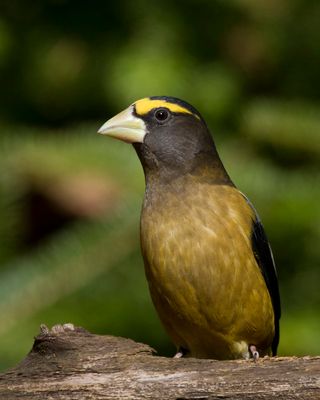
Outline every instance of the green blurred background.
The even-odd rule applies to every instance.
[[[320,64],[320,1],[284,0],[194,0],[153,2],[144,0],[114,2],[62,0],[24,2],[17,0],[2,0],[0,4],[0,204],[0,368],[4,369],[17,363],[30,348],[41,323],[51,324],[72,322],[96,333],[126,336],[150,344],[162,355],[171,355],[174,350],[160,324],[149,298],[139,247],[139,216],[144,187],[143,171],[131,146],[101,137],[95,133],[102,123],[138,98],[153,95],[171,95],[187,100],[201,112],[209,125],[227,169],[240,189],[249,196],[260,213],[273,248],[278,269],[282,298],[280,355],[319,354],[320,250],[319,156],[320,152]]]

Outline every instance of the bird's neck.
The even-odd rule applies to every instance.
[[[221,163],[217,169],[214,165],[208,163],[204,165],[199,165],[195,168],[182,174],[177,174],[169,170],[162,168],[149,170],[144,168],[146,185],[144,204],[145,207],[152,206],[161,204],[165,205],[167,202],[172,200],[172,196],[178,198],[182,201],[191,195],[192,196],[199,190],[201,185],[220,186],[218,185],[233,186],[234,185]],[[214,162],[218,162],[216,158]]]
[[[136,151],[141,162],[144,171],[147,188],[166,186],[173,186],[178,183],[190,184],[194,179],[200,182],[204,182],[212,184],[218,184],[234,186],[220,159],[215,147],[211,148],[209,152],[199,152],[189,160],[182,160],[181,162],[177,159],[171,163],[163,162],[152,153],[146,146],[134,145]]]
[[[145,179],[147,187],[158,186],[167,187],[179,185],[192,185],[194,182],[211,184],[216,185],[229,185],[234,186],[230,178],[218,156],[207,159],[205,156],[206,160],[199,160],[193,163],[187,164],[178,169],[163,165],[159,168],[149,168],[144,166]]]

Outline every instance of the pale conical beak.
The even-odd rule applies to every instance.
[[[124,141],[128,143],[143,143],[144,138],[147,132],[146,126],[143,120],[133,115],[133,106],[131,105],[126,109],[107,121],[98,131],[98,133],[105,135]]]

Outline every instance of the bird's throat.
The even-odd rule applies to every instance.
[[[134,143],[133,145],[139,158],[143,168],[147,187],[154,186],[184,184],[188,184],[193,177],[196,177],[198,181],[213,184],[220,184],[234,186],[219,157],[216,151],[212,152],[200,152],[194,155],[192,159],[179,162],[179,160],[174,160],[171,162],[165,162],[149,149],[145,144],[139,143]]]

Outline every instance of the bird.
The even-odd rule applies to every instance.
[[[235,185],[229,176],[219,156],[213,138],[205,121],[199,112],[187,102],[174,97],[164,96],[154,96],[140,99],[102,125],[98,133],[132,144],[141,162],[145,177],[145,191],[140,220],[140,240],[146,275],[152,300],[162,324],[176,347],[175,357],[207,358],[220,360],[237,359],[249,359],[276,355],[279,339],[280,298],[277,273],[271,248],[261,221],[252,203]]]

